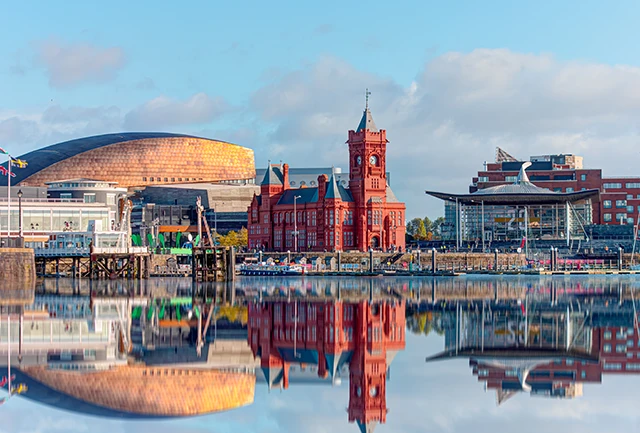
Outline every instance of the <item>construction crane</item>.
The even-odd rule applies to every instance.
[[[205,246],[203,240],[202,231],[202,227],[203,223],[206,231],[208,241],[211,247],[215,247],[214,239],[211,235],[210,228],[207,221],[204,217],[204,208],[202,205],[200,196],[198,196],[196,200],[196,206],[198,217],[198,233],[200,245],[198,246]]]

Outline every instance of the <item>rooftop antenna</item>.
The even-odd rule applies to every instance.
[[[367,87],[365,94],[366,105],[365,106],[365,110],[368,110],[368,105],[369,97],[371,94]]]

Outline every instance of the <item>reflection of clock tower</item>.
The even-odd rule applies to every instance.
[[[377,246],[380,241],[379,235],[372,235],[372,231],[380,234],[380,229],[376,227],[375,213],[383,211],[383,205],[386,201],[386,130],[378,130],[374,122],[368,107],[368,98],[369,94],[367,90],[367,103],[361,120],[356,130],[349,131],[349,138],[347,142],[349,146],[350,164],[350,176],[349,187],[356,206],[355,219],[357,234],[357,245],[360,250],[366,250],[370,245]],[[368,222],[368,212],[372,213],[372,220]],[[377,238],[372,240],[372,236]]]

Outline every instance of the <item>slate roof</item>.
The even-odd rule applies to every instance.
[[[363,115],[356,131],[357,132],[367,129],[372,132],[378,132],[377,126],[376,126],[371,114],[370,110],[368,108],[364,110]]]
[[[430,195],[448,201],[459,201],[465,204],[477,205],[483,202],[488,205],[504,205],[524,203],[534,205],[551,204],[573,202],[597,196],[599,195],[599,189],[593,189],[567,193],[558,193],[545,188],[541,188],[530,182],[525,170],[531,163],[526,161],[522,166],[516,182],[512,184],[503,185],[482,189],[470,194],[451,194],[442,192],[428,191],[424,191]]]
[[[260,185],[283,185],[283,174],[279,167],[269,164],[266,171],[263,179]]]
[[[82,153],[106,146],[123,142],[146,139],[170,138],[174,137],[197,138],[202,138],[194,136],[182,134],[151,132],[129,132],[125,133],[114,133],[76,139],[48,146],[22,155],[17,158],[24,160],[29,164],[26,168],[12,170],[17,176],[11,179],[12,184],[16,184],[44,169],[59,162]],[[6,185],[6,178],[0,178],[0,183]]]
[[[387,185],[386,188],[386,199],[387,203],[400,203],[400,202],[396,196],[389,185]]]
[[[332,176],[328,183],[327,191],[325,197],[327,199],[339,199],[345,202],[353,202],[353,198],[349,190],[348,190],[342,186],[337,184],[336,179],[334,174]]]
[[[337,373],[344,365],[350,363],[353,353],[352,351],[347,351],[345,352],[340,352],[336,354],[325,354],[326,367],[330,374],[333,379],[335,379]]]
[[[318,202],[318,188],[302,188],[300,189],[289,189],[284,191],[277,204],[294,204],[294,196],[301,196],[295,201],[299,205],[309,203]]]
[[[365,424],[362,422],[358,420],[357,423],[361,433],[373,433],[377,424],[377,422],[373,421],[370,422]]]

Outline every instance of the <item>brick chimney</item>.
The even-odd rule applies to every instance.
[[[321,174],[323,175],[318,176],[318,198],[319,200],[323,200],[326,194],[327,185],[328,181],[328,176],[325,174]]]
[[[285,190],[289,189],[290,185],[289,180],[289,165],[285,163],[282,167],[283,181],[283,186]]]

